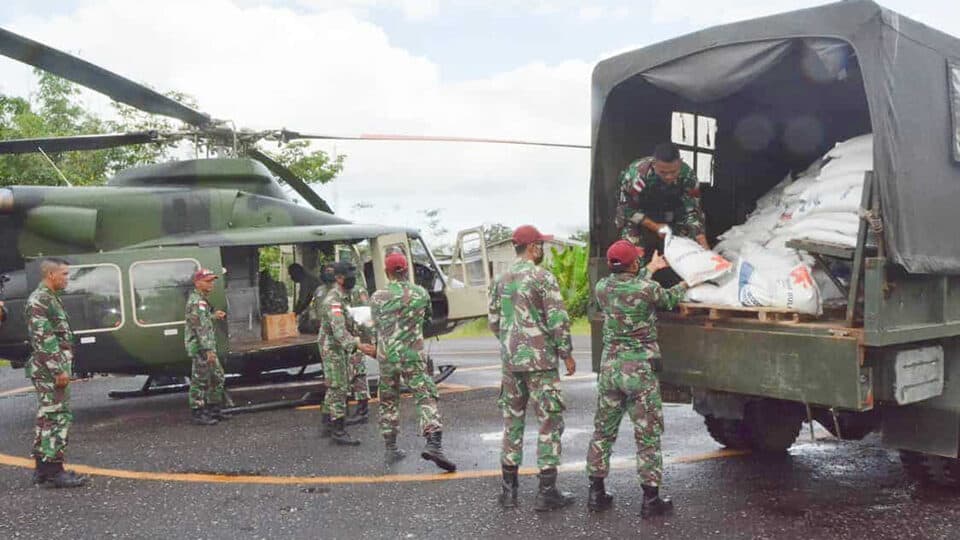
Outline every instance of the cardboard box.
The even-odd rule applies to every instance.
[[[265,341],[269,341],[298,336],[297,320],[296,313],[289,313],[264,315],[261,322],[262,338]]]

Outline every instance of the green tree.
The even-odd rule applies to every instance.
[[[284,145],[279,152],[263,151],[268,155],[291,170],[294,174],[308,183],[323,184],[330,182],[343,170],[345,155],[340,153],[332,157],[323,150],[317,150],[309,151],[309,141],[294,141]]]
[[[586,316],[590,296],[588,272],[588,252],[586,247],[577,247],[569,246],[560,251],[553,247],[550,269],[556,278],[566,307],[571,318]]]
[[[487,245],[489,245],[512,237],[513,229],[501,223],[494,223],[484,227],[484,238]]]
[[[585,229],[580,229],[569,235],[569,239],[579,241],[586,243],[589,243],[590,237],[590,231]]]

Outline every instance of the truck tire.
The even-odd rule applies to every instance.
[[[751,402],[746,405],[744,412],[744,422],[750,447],[756,452],[769,453],[783,453],[794,443],[798,436],[803,422],[803,416],[799,414],[795,404],[770,398]]]
[[[727,448],[741,450],[750,449],[747,432],[742,420],[734,419],[719,418],[711,415],[704,416],[705,424],[711,437],[717,442]]]
[[[956,459],[904,450],[900,450],[900,457],[903,468],[908,476],[923,485],[936,485],[953,489],[960,489],[960,460]]]

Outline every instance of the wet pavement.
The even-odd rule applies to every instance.
[[[352,430],[364,443],[358,447],[338,447],[318,438],[318,410],[310,408],[241,415],[212,428],[189,425],[185,394],[115,401],[105,397],[108,390],[138,388],[141,378],[96,378],[73,386],[75,421],[67,461],[96,473],[89,487],[73,490],[40,490],[30,485],[27,463],[35,404],[20,370],[0,369],[0,538],[451,538],[759,538],[815,539],[824,538],[960,538],[960,495],[913,485],[903,474],[896,452],[881,448],[875,435],[856,443],[839,443],[819,428],[813,442],[806,427],[788,455],[774,459],[724,452],[707,434],[700,417],[687,405],[666,405],[665,489],[677,503],[674,516],[642,522],[638,516],[640,491],[633,472],[634,447],[631,427],[624,421],[614,453],[614,469],[607,484],[616,497],[614,510],[597,515],[586,511],[586,477],[582,467],[592,427],[595,393],[586,338],[577,338],[579,373],[563,381],[567,406],[561,486],[576,493],[577,505],[545,515],[532,512],[537,477],[526,473],[521,479],[521,507],[507,512],[497,507],[500,418],[496,406],[498,371],[495,342],[488,338],[431,342],[431,353],[438,364],[455,363],[460,369],[443,384],[444,448],[460,467],[456,475],[440,475],[435,467],[418,457],[423,440],[415,436],[412,400],[404,398],[400,445],[411,455],[388,471],[382,465],[382,444],[374,421]],[[233,391],[238,402],[300,397],[304,386],[264,391]],[[525,466],[535,465],[535,421],[528,414]]]

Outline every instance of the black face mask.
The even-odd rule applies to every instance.
[[[323,284],[329,285],[335,282],[335,274],[328,272],[322,272],[320,275],[320,279]]]
[[[343,288],[348,291],[353,289],[356,285],[357,279],[356,277],[344,277]]]

